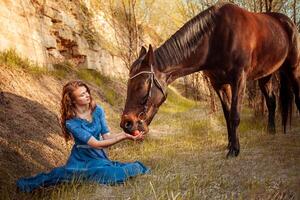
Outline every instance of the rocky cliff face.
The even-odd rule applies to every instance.
[[[105,75],[112,76],[123,77],[127,75],[127,70],[120,58],[114,56],[104,49],[98,41],[94,39],[94,34],[102,31],[106,33],[110,31],[103,16],[90,15],[89,0],[81,1],[33,0],[0,0],[0,19],[1,23],[0,34],[0,51],[11,48],[15,49],[19,54],[39,64],[51,68],[52,64],[68,61],[78,66],[96,69]]]

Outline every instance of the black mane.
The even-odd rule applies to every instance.
[[[173,35],[163,44],[155,51],[155,55],[158,66],[162,67],[166,66],[179,64],[183,59],[187,58],[190,54],[196,50],[203,36],[208,33],[213,29],[214,25],[214,20],[216,11],[220,6],[215,5],[207,9],[200,13],[190,20],[185,24]]]

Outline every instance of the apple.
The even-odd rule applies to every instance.
[[[140,134],[140,131],[138,130],[134,130],[131,134],[134,136],[136,136]]]

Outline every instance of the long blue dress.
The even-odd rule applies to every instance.
[[[133,177],[140,174],[144,174],[150,172],[150,170],[140,162],[136,161],[137,162],[123,163],[109,160],[104,150],[92,148],[86,143],[92,136],[99,140],[103,139],[100,135],[105,134],[109,132],[105,118],[105,114],[102,108],[98,104],[92,114],[93,119],[92,122],[79,118],[74,118],[66,121],[66,126],[69,132],[73,135],[75,142],[74,146],[72,147],[71,154],[65,166],[58,167],[47,173],[41,173],[29,178],[22,178],[17,181],[17,186],[21,191],[30,192],[34,189],[58,184],[64,182],[70,182],[74,180],[82,180],[96,182],[102,184],[111,184],[122,183],[130,177]]]

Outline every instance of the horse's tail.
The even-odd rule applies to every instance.
[[[286,133],[286,129],[288,118],[289,118],[291,125],[292,109],[293,95],[292,86],[288,78],[287,74],[283,71],[281,69],[280,74],[280,92],[279,96],[280,104],[281,115],[283,128],[284,133]]]

